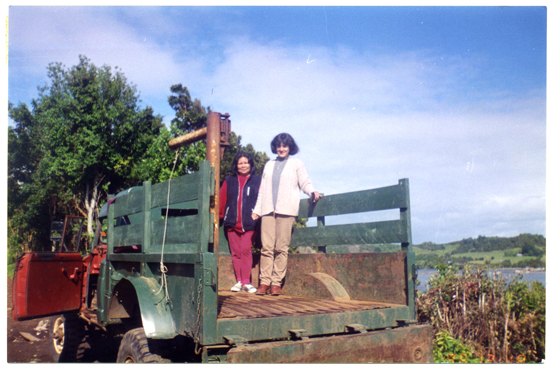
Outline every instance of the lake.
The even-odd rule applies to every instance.
[[[417,279],[421,282],[417,289],[420,291],[426,291],[426,286],[430,278],[433,274],[437,273],[437,269],[422,269],[417,272],[418,274]],[[537,281],[542,283],[545,288],[545,271],[531,271],[523,273],[523,279],[528,282]],[[515,270],[520,271],[520,269],[512,269],[497,269],[496,272],[501,276],[507,279],[509,279],[517,274]],[[493,277],[495,270],[491,269],[487,271],[489,277]]]

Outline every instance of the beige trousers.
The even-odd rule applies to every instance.
[[[297,217],[271,213],[262,217],[261,228],[261,232],[262,246],[260,264],[260,284],[281,286],[282,281],[286,274],[289,244],[291,239],[291,231]]]

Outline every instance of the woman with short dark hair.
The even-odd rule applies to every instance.
[[[260,285],[255,294],[264,295],[270,291],[271,295],[280,295],[282,282],[286,274],[288,251],[291,236],[292,228],[298,214],[301,190],[316,202],[321,196],[315,190],[308,176],[303,162],[296,158],[289,158],[299,152],[299,148],[292,136],[286,133],[280,133],[271,142],[272,153],[279,155],[276,159],[267,162],[264,169],[257,201],[252,214],[252,219],[257,220],[261,217],[262,221],[261,233],[262,245],[260,265]]]

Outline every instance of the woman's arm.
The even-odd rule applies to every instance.
[[[297,163],[296,174],[297,172],[298,184],[299,188],[306,194],[311,197],[314,194],[315,190],[312,183],[309,178],[304,164],[301,160],[298,160]]]

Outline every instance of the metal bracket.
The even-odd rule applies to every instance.
[[[236,335],[229,335],[227,336],[223,336],[223,338],[226,344],[232,346],[239,346],[244,345],[248,343],[248,340],[240,336]]]
[[[352,333],[363,333],[367,332],[367,330],[365,326],[360,324],[349,324],[344,326],[345,330],[345,332]]]
[[[293,329],[288,331],[292,340],[305,340],[309,339],[309,335],[306,329]]]
[[[212,269],[206,268],[204,268],[204,285],[207,286],[214,286],[216,283],[216,278],[214,273]]]

